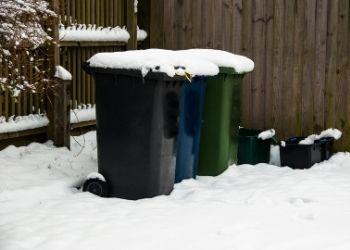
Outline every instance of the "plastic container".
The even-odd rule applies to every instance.
[[[322,151],[322,161],[327,160],[333,155],[333,150],[334,138],[332,137],[327,137],[320,139],[320,140]]]
[[[85,64],[86,71],[94,76],[96,83],[96,108],[98,163],[99,172],[105,177],[108,184],[109,196],[130,199],[148,198],[163,194],[169,194],[173,189],[175,173],[176,153],[176,144],[175,139],[178,133],[179,101],[180,88],[184,79],[180,77],[171,78],[162,73],[148,73],[144,79],[139,71],[133,70],[90,68]]]
[[[239,135],[238,158],[238,165],[244,164],[248,164],[253,165],[260,163],[269,163],[270,159],[270,153],[271,145],[274,141],[272,138],[264,140],[258,138],[258,135],[263,131],[243,128],[239,128]]]
[[[200,146],[200,152],[198,170],[198,175],[213,176],[218,175],[227,169],[229,165],[237,161],[238,138],[241,110],[241,84],[244,75],[235,73],[234,69],[226,68],[221,68],[219,74],[213,77],[209,77],[207,81],[207,86],[204,105],[204,112]]]
[[[201,133],[203,105],[205,96],[206,78],[204,77],[194,77],[191,83],[187,82],[182,85],[180,104],[180,112],[179,133],[177,139],[177,154],[176,163],[175,182],[178,183],[185,179],[195,178],[197,173],[199,150],[200,137]]]
[[[322,161],[322,146],[320,141],[315,141],[314,144],[308,145],[298,144],[302,140],[306,137],[293,137],[285,141],[285,145],[280,145],[280,150],[281,166],[288,166],[294,169],[304,169],[309,168],[314,164]]]

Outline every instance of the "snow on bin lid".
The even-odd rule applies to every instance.
[[[219,69],[217,65],[201,57],[177,51],[158,49],[149,49],[145,50],[133,50],[121,52],[105,53],[99,53],[90,58],[88,61],[91,67],[117,69],[133,69],[140,70],[145,77],[149,71],[166,73],[168,76],[173,77],[176,75],[184,75],[185,72],[194,76],[197,75],[210,76],[219,74]]]
[[[182,52],[189,53],[195,56],[198,56],[208,60],[212,62],[218,66],[219,67],[225,67],[232,68],[239,74],[253,71],[254,67],[254,62],[250,59],[247,57],[241,55],[237,55],[226,51],[210,49],[191,49],[187,50],[183,50]]]

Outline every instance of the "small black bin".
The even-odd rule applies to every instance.
[[[172,191],[174,183],[176,156],[175,140],[178,130],[179,100],[180,86],[184,79],[180,77],[169,78],[165,73],[149,73],[144,78],[140,71],[134,70],[91,68],[85,63],[84,69],[93,76],[96,82],[96,113],[97,129],[98,163],[99,172],[105,177],[109,186],[109,196],[135,200],[142,198],[148,198],[164,194],[168,194]]]
[[[314,142],[314,144],[309,145],[300,144],[298,143],[306,137],[293,137],[285,141],[285,145],[280,144],[280,150],[281,166],[288,166],[294,169],[302,169],[309,168],[314,164],[322,161],[322,146],[319,140]]]
[[[322,161],[327,160],[333,155],[333,148],[334,140],[336,140],[332,137],[324,137],[326,138],[321,138],[320,140],[322,151]]]

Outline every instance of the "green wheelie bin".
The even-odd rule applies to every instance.
[[[207,87],[204,106],[204,113],[201,137],[198,172],[199,175],[210,176],[215,176],[220,174],[227,169],[229,165],[237,162],[237,157],[239,130],[241,110],[241,87],[244,74],[237,74],[233,68],[220,68],[220,74],[208,78],[207,83]]]

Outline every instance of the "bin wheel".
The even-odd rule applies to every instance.
[[[97,178],[94,178],[86,180],[83,186],[83,191],[85,192],[87,191],[98,196],[103,197],[107,197],[108,193],[108,184],[104,181],[101,180]]]

